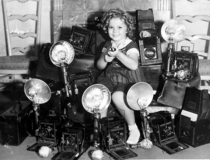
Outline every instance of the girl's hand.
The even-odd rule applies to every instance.
[[[112,57],[116,57],[118,55],[119,51],[119,50],[114,42],[112,42],[112,47],[109,49],[108,54],[108,55]]]
[[[105,60],[106,62],[110,62],[114,60],[112,59],[116,58],[108,55],[105,55]]]

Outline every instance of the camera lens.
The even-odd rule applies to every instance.
[[[155,58],[156,50],[153,48],[146,48],[144,52],[145,53],[145,57],[149,59],[154,59]]]
[[[110,49],[111,52],[115,52],[116,50],[116,48],[112,47]]]
[[[40,129],[39,134],[39,136],[44,137],[48,137],[49,135],[49,133],[47,129]]]
[[[42,125],[41,129],[39,131],[39,136],[47,138],[53,138],[54,137],[53,133],[53,129],[52,126],[48,125]]]

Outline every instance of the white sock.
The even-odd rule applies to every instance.
[[[140,133],[138,128],[136,124],[132,125],[130,125],[128,126],[129,132],[129,136],[126,142],[129,144],[134,144],[138,143],[140,137]]]

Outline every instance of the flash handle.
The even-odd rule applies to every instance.
[[[168,58],[167,63],[166,76],[170,76],[170,71],[171,59],[172,53],[174,46],[173,45],[175,44],[169,43],[168,48]]]
[[[64,78],[64,80],[66,95],[68,97],[70,97],[69,92],[69,86],[67,78],[67,72],[66,67],[64,63],[62,63],[61,66]]]

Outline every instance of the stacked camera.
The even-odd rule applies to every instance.
[[[127,159],[132,158],[137,156],[137,154],[130,149],[125,142],[127,138],[127,126],[123,117],[119,116],[114,116],[116,117],[108,117],[104,119],[103,118],[101,122],[102,136],[103,144],[102,148],[112,157],[115,159],[119,159],[119,160],[123,159]]]
[[[38,131],[37,129],[36,131],[36,135],[38,138],[38,142],[48,142],[54,144],[55,146],[57,142],[58,132],[59,128],[58,128],[60,123],[59,120],[55,119],[44,119],[40,120]]]
[[[35,144],[27,148],[28,151],[36,151],[40,156],[40,151],[43,147],[47,147],[51,150],[58,150],[58,153],[52,158],[53,160],[62,159],[74,159],[79,156],[86,150],[84,145],[85,139],[88,139],[87,136],[90,135],[89,130],[89,125],[93,125],[93,122],[90,116],[86,113],[81,105],[80,98],[82,93],[85,88],[91,84],[91,80],[90,73],[84,72],[86,73],[70,74],[70,84],[72,87],[72,95],[70,98],[66,98],[63,90],[63,86],[55,82],[47,81],[48,85],[51,89],[52,93],[50,100],[44,104],[40,104],[39,118],[38,125],[34,133],[37,139]]]
[[[28,148],[27,150],[32,151],[39,152],[40,148],[44,146],[46,146],[53,150],[57,147],[58,153],[51,159],[55,160],[64,158],[65,159],[64,157],[69,157],[66,159],[73,159],[78,156],[83,152],[86,150],[84,150],[85,132],[85,127],[80,124],[74,123],[70,121],[63,120],[63,118],[55,116],[48,116],[44,117],[40,117],[39,124],[39,126],[35,133],[38,142]]]
[[[105,146],[107,146],[106,148],[110,149],[109,150],[113,147],[115,147],[121,143],[125,141],[127,132],[124,120],[122,117],[108,117],[110,118],[103,119],[102,124],[103,133],[105,140]]]
[[[42,117],[41,119],[40,117],[39,125],[37,129],[35,131],[35,135],[37,139],[37,142],[33,145],[27,148],[27,150],[31,151],[35,151],[37,152],[40,148],[40,147],[44,146],[48,146],[50,148],[56,147],[58,143],[59,131],[60,124],[60,120],[54,117],[49,118],[47,117]]]
[[[74,158],[79,156],[85,151],[84,147],[85,137],[85,128],[78,124],[73,123],[75,124],[65,123],[61,128],[61,133],[59,141],[58,149],[58,153],[54,156],[53,156],[52,160],[67,159],[73,160]]]
[[[162,63],[161,47],[160,40],[159,36],[158,35],[154,20],[153,10],[151,9],[147,9],[149,10],[137,10],[136,12],[137,24],[137,28],[138,36],[137,38],[139,42],[139,47],[141,55],[140,64],[143,65],[159,64]]]

